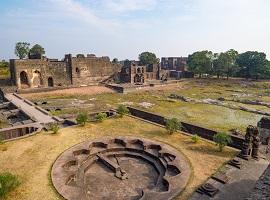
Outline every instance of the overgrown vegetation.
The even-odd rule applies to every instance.
[[[0,62],[0,78],[8,78],[10,74],[9,69],[9,63],[3,60],[3,61]]]
[[[82,125],[80,126],[85,126],[85,125],[88,120],[88,114],[86,113],[82,113],[78,114],[78,115],[76,119],[77,124]]]
[[[220,152],[222,152],[225,146],[226,146],[232,142],[232,140],[230,136],[228,134],[221,132],[222,133],[217,133],[216,136],[215,134],[213,139],[216,144],[218,147]]]
[[[57,134],[59,132],[60,126],[59,127],[58,123],[53,123],[49,124],[49,130],[52,131],[52,134]]]
[[[196,134],[192,136],[191,139],[194,143],[198,143],[200,140],[201,139],[200,136],[199,136]]]
[[[124,115],[129,113],[129,109],[125,106],[124,105],[120,105],[117,109],[117,113],[118,113],[120,117],[123,117]]]
[[[4,136],[0,135],[0,145],[4,143],[3,141],[4,141],[3,137]]]
[[[102,112],[96,115],[96,121],[98,122],[102,122],[107,118],[107,114]]]
[[[15,189],[20,183],[17,176],[14,175],[10,173],[1,173],[0,176],[0,199],[2,198],[4,199],[8,193]]]
[[[166,122],[166,126],[165,126],[167,131],[169,134],[173,134],[175,132],[180,129],[180,123],[178,119],[176,118],[170,118],[172,119],[167,119]]]

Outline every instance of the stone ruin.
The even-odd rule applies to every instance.
[[[53,184],[57,191],[67,200],[82,200],[91,199],[100,200],[113,198],[115,200],[167,200],[172,199],[180,193],[185,187],[188,181],[190,174],[190,169],[187,161],[181,154],[167,145],[146,139],[140,139],[132,137],[107,137],[90,141],[86,141],[75,146],[69,149],[59,156],[53,166],[51,174]]]
[[[258,128],[250,125],[250,126],[247,127],[245,138],[240,156],[242,157],[240,158],[247,159],[247,160],[251,157],[255,159],[259,159],[259,154],[260,138],[260,134]]]

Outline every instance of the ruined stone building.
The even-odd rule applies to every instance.
[[[159,80],[160,78],[160,68],[158,64],[146,65],[140,65],[140,63],[136,61],[127,61],[122,68],[122,69],[120,73],[120,81],[123,83],[142,84],[143,84],[152,80]]]
[[[10,60],[10,64],[11,80],[19,89],[32,88],[54,87],[59,86],[67,86],[74,85],[72,86],[90,85],[97,84],[100,82],[105,81],[115,75],[121,68],[120,66],[111,63],[109,57],[97,57],[91,54],[85,57],[81,54],[77,55],[77,57],[72,57],[72,54],[67,54],[64,59],[60,61],[56,59],[41,58],[20,59],[14,59]]]
[[[10,71],[11,77],[10,79],[13,85],[20,89],[44,88],[53,87],[63,87],[74,86],[74,87],[90,85],[96,85],[100,83],[117,82],[122,83],[141,84],[148,83],[154,80],[166,80],[169,78],[175,78],[190,77],[188,73],[185,69],[186,63],[186,58],[162,58],[161,64],[147,65],[142,65],[137,61],[128,61],[123,64],[118,64],[112,63],[108,57],[97,57],[93,54],[89,54],[85,57],[83,54],[79,54],[75,57],[68,53],[62,60],[52,59],[35,55],[30,55],[28,59],[10,59]]]
[[[193,73],[188,71],[187,68],[187,57],[162,57],[161,60],[161,69],[170,71],[169,72],[169,77],[178,79],[183,78],[190,78],[194,77],[194,75]]]
[[[186,71],[187,69],[187,57],[162,57],[161,60],[161,68],[164,69],[171,70],[182,71]]]

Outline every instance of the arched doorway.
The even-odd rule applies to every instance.
[[[144,79],[143,75],[136,74],[134,77],[134,83],[140,83],[140,84],[144,83]]]
[[[48,87],[54,87],[54,82],[52,77],[49,77],[48,80]]]
[[[37,70],[33,73],[33,87],[39,87],[44,84],[43,83],[41,76],[41,73]]]
[[[24,71],[23,70],[20,74],[20,80],[21,88],[26,88],[30,87],[27,73]]]

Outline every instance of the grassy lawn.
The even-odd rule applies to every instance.
[[[89,123],[84,127],[72,127],[61,129],[59,134],[54,135],[44,132],[28,138],[3,144],[8,150],[0,152],[0,172],[10,172],[18,175],[21,181],[21,185],[14,191],[10,194],[7,200],[36,200],[41,199],[52,200],[61,199],[54,190],[50,181],[50,168],[58,156],[66,149],[80,142],[90,139],[106,136],[113,136],[124,135],[143,137],[163,142],[172,146],[184,154],[191,164],[192,172],[189,183],[186,189],[176,200],[187,199],[190,194],[212,174],[227,161],[234,156],[237,152],[229,148],[225,148],[225,152],[218,152],[216,145],[204,141],[200,141],[196,144],[192,143],[191,138],[187,136],[177,133],[170,135],[167,134],[165,129],[129,117],[125,117],[120,119],[108,119],[102,123],[96,124]]]
[[[221,80],[194,79],[187,80],[173,86],[160,87],[150,91],[141,91],[125,94],[109,93],[93,94],[79,93],[75,94],[58,92],[48,94],[44,93],[34,94],[27,94],[26,97],[36,102],[49,101],[44,107],[50,107],[61,108],[61,111],[56,112],[52,111],[52,114],[57,115],[73,113],[78,113],[82,111],[94,112],[114,108],[123,103],[132,106],[160,114],[169,117],[175,117],[183,121],[191,123],[219,131],[228,131],[235,128],[245,133],[247,125],[255,125],[261,119],[262,115],[247,112],[213,105],[209,105],[201,103],[188,103],[180,101],[173,101],[167,98],[171,93],[200,100],[207,99],[217,99],[221,97],[226,98],[225,102],[231,104],[270,112],[270,108],[263,106],[257,106],[238,103],[231,100],[257,100],[266,102],[270,102],[270,83],[266,82],[248,82],[240,80]],[[143,106],[143,102],[150,103],[149,107]]]
[[[10,74],[10,72],[8,68],[1,68],[0,66],[0,79],[2,79],[9,78]]]

